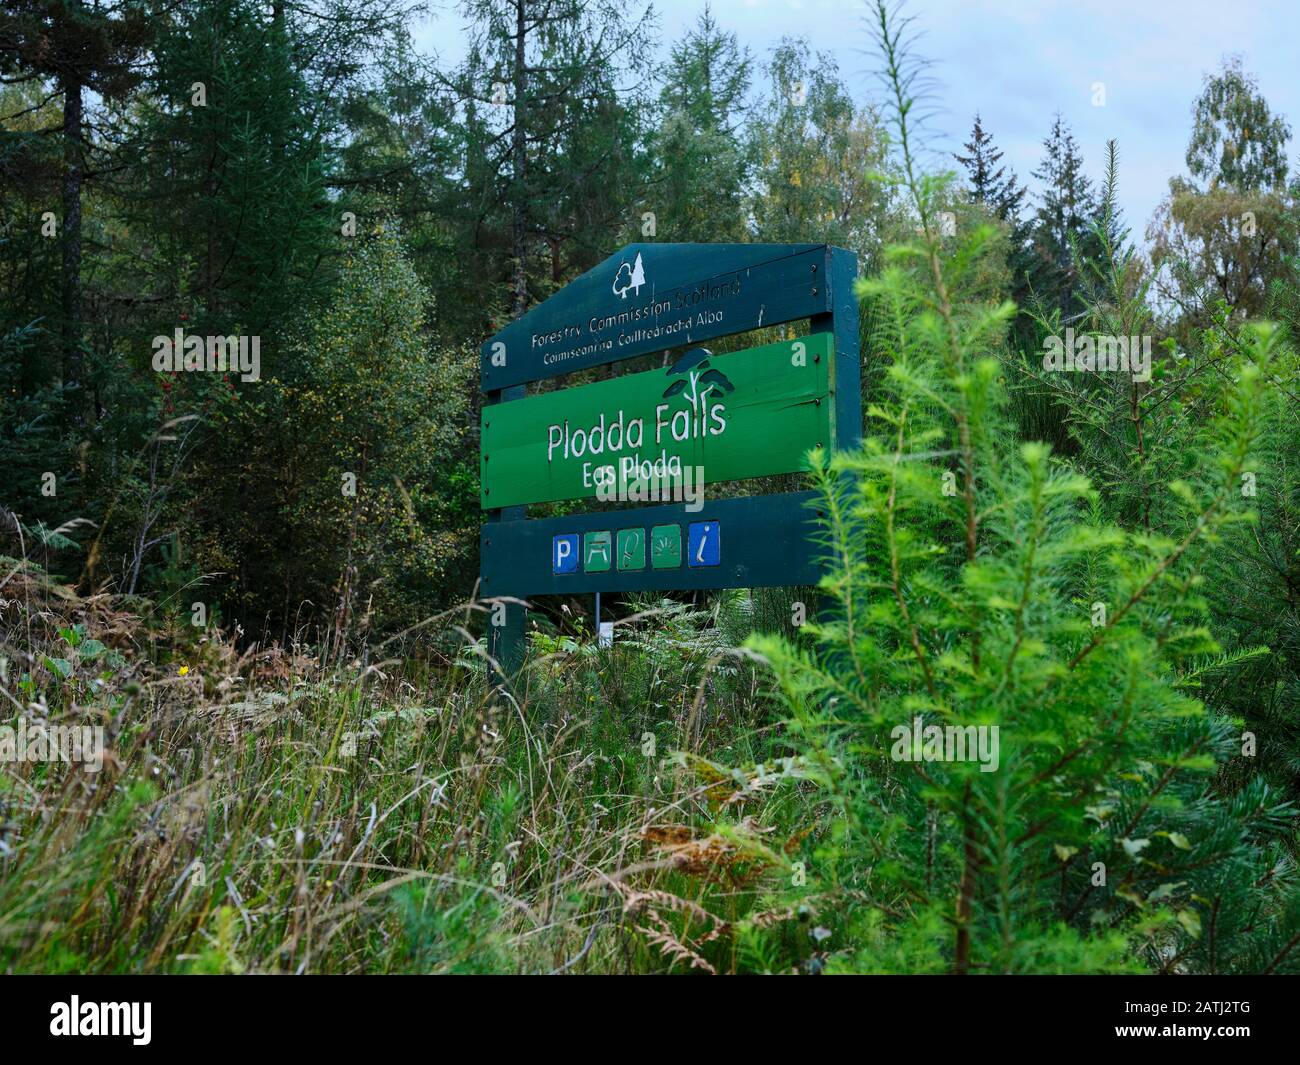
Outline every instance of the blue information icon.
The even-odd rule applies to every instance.
[[[557,535],[553,537],[552,560],[554,573],[572,573],[577,571],[579,562],[579,533]]]
[[[720,525],[717,521],[691,522],[688,531],[688,566],[693,567],[706,567],[720,565]]]

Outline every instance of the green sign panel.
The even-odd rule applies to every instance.
[[[486,407],[482,411],[481,504],[485,509],[576,498],[631,502],[692,501],[703,484],[803,470],[807,450],[834,442],[834,338],[827,332],[716,357],[697,347],[667,368]],[[584,563],[598,545],[583,544]],[[605,555],[612,558],[616,545],[604,544]]]

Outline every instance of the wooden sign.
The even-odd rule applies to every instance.
[[[830,334],[815,335],[714,357],[704,348],[692,349],[667,369],[630,375],[484,408],[481,419],[481,505],[486,508],[568,499],[635,502],[672,498],[704,484],[801,471],[808,451],[833,441],[833,346]]]
[[[823,564],[816,534],[818,498],[810,492],[709,500],[703,485],[799,470],[812,447],[852,448],[861,437],[856,260],[850,252],[821,244],[634,244],[618,252],[492,337],[482,347],[481,501],[488,518],[481,531],[481,594],[494,603],[488,651],[507,675],[523,662],[525,597],[544,594],[773,586],[817,583]],[[671,350],[677,353],[670,367],[528,397],[526,384],[640,355]],[[702,343],[714,338],[807,319],[807,333],[794,340],[722,355],[710,354]],[[617,508],[542,520],[527,519],[526,504],[585,498]],[[701,479],[686,493],[686,471]],[[658,497],[638,494],[650,485],[659,488]]]

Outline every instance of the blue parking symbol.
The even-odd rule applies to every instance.
[[[720,562],[720,524],[716,521],[690,523],[688,533],[688,566],[693,567],[717,566]]]
[[[557,535],[553,537],[552,561],[554,574],[577,572],[579,560],[579,535],[575,533]]]

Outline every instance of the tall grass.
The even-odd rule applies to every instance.
[[[624,626],[612,651],[599,650],[580,633],[539,639],[535,662],[512,698],[489,692],[475,642],[449,657],[435,653],[467,619],[460,615],[410,641],[401,656],[327,670],[304,646],[236,649],[217,631],[198,632],[143,600],[77,596],[30,562],[3,560],[0,615],[0,677],[9,721],[98,724],[106,728],[107,756],[100,773],[56,762],[0,765],[0,964],[9,972],[495,972],[729,970],[757,964],[745,944],[748,918],[769,925],[779,918],[756,910],[764,884],[790,863],[771,843],[805,814],[788,794],[774,801],[754,765],[780,738],[757,725],[769,712],[749,664],[728,652],[716,615],[666,603]],[[711,826],[719,809],[739,828],[719,833]],[[740,630],[732,601],[723,623]]]

